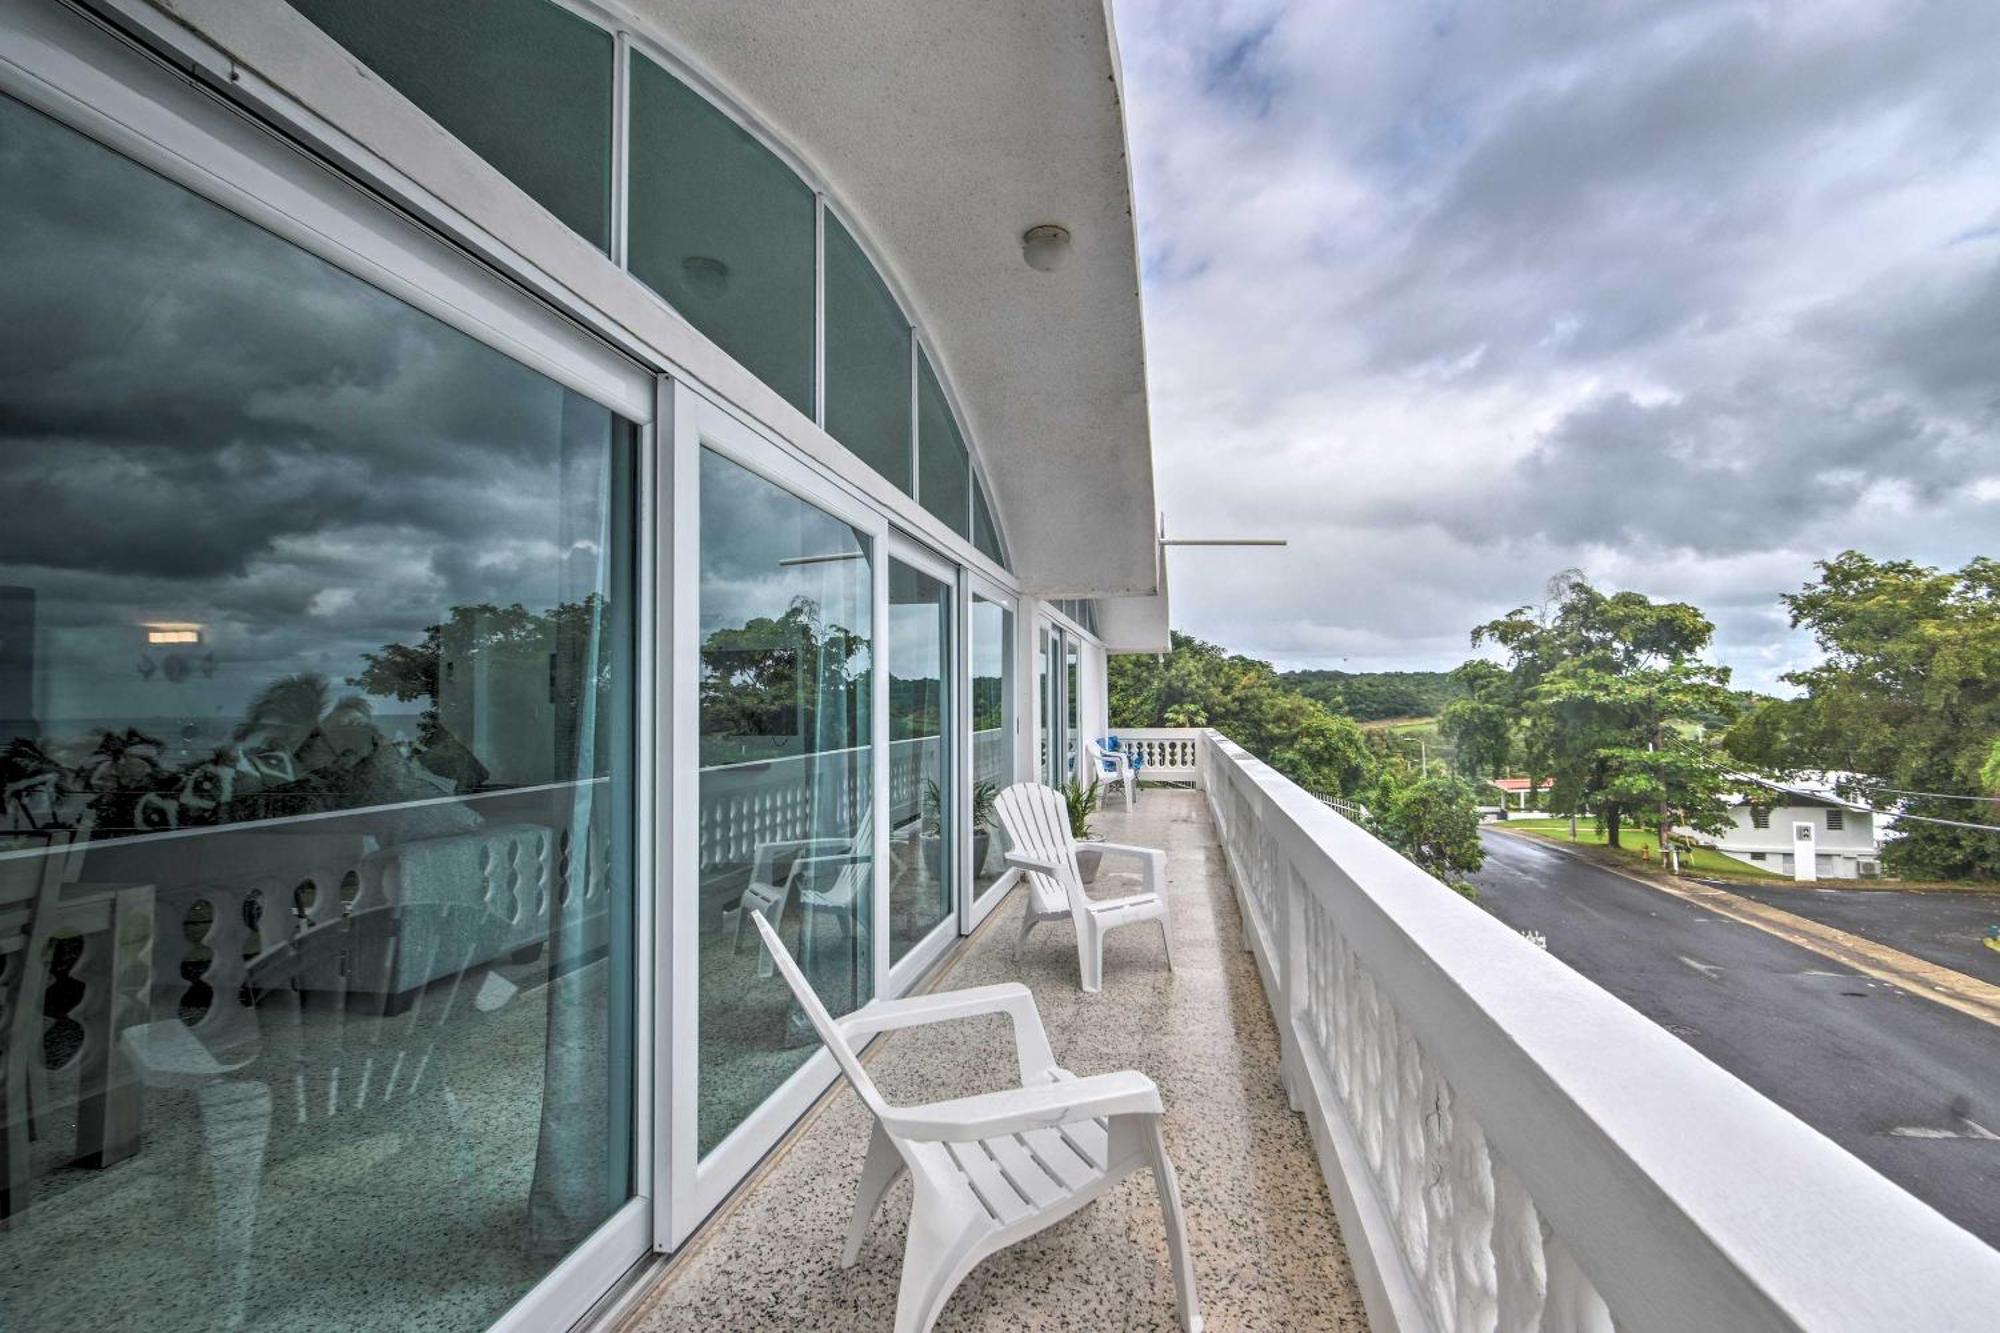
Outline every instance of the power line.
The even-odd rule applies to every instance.
[[[1873,809],[1872,813],[1900,822],[1909,821],[1963,828],[1995,833],[2000,833],[2000,825],[1937,818]]]
[[[1888,788],[1869,788],[1869,790],[1889,794],[1967,801],[2000,805],[2000,797],[1980,796],[1971,796],[1960,794]]]

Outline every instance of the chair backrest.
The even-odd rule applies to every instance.
[[[863,814],[848,847],[845,863],[831,880],[819,879],[817,883],[810,879],[803,881],[800,886],[802,890],[811,892],[818,902],[834,907],[853,906],[864,891],[872,885],[875,849],[874,838],[874,812],[872,803]]]
[[[833,1055],[843,1073],[872,1113],[880,1118],[887,1106],[858,1057],[770,924],[759,911],[749,914],[776,966],[824,1044]]]
[[[1028,856],[1054,863],[1061,872],[1058,877],[1039,871],[1025,871],[1039,910],[1050,913],[1069,909],[1072,913],[1082,910],[1082,886],[1076,863],[1076,844],[1070,828],[1067,803],[1060,791],[1034,783],[1018,783],[1004,790],[995,800],[994,811],[1013,848]]]
[[[1122,751],[1118,751],[1115,746],[1107,743],[1093,740],[1087,743],[1090,753],[1100,773],[1106,776],[1119,776],[1124,772],[1126,759]]]

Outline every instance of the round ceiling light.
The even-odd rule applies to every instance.
[[[1072,247],[1072,239],[1068,229],[1051,223],[1031,227],[1022,237],[1023,258],[1030,267],[1040,272],[1052,272],[1061,267],[1067,259]]]

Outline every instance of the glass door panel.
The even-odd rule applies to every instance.
[[[1065,780],[1076,774],[1080,741],[1080,641],[1065,632],[1062,636],[1063,668],[1061,685],[1063,702],[1060,712],[1063,721],[1062,774]]]
[[[705,1156],[819,1048],[818,1040],[765,956],[747,914],[759,911],[773,923],[832,1013],[849,1013],[873,994],[874,771],[872,764],[873,585],[870,537],[720,453],[704,448],[700,461],[700,714],[697,1095],[698,1154]]]
[[[1014,647],[1014,613],[1008,605],[976,594],[972,597],[969,646],[972,716],[972,890],[975,900],[1004,873],[1005,839],[991,813],[993,797],[1014,782],[1017,704],[1015,694]]]
[[[0,821],[0,912],[15,931],[0,1009],[33,1019],[0,1035],[9,1067],[37,1074],[0,1081],[9,1126],[35,1101],[33,1151],[11,1155],[0,1238],[0,1309],[9,1328],[485,1328],[633,1196],[635,423],[16,101],[0,97],[0,742],[9,799]]]
[[[1059,678],[1055,668],[1055,631],[1045,624],[1037,627],[1037,694],[1039,713],[1038,742],[1038,759],[1041,781],[1050,786],[1060,787],[1059,762],[1060,747],[1057,726],[1060,715]]]
[[[889,563],[889,716],[891,779],[889,926],[891,963],[899,960],[953,912],[956,900],[955,832],[959,821],[955,764],[952,652],[955,594],[952,584],[894,558]]]

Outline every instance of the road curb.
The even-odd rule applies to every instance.
[[[1580,849],[1525,833],[1497,830],[1522,841],[1540,845],[1711,912],[1751,926],[1862,973],[1995,1026],[2000,1026],[2000,987],[1860,935],[1805,918],[1708,884],[1689,883],[1641,873],[1606,863]]]

